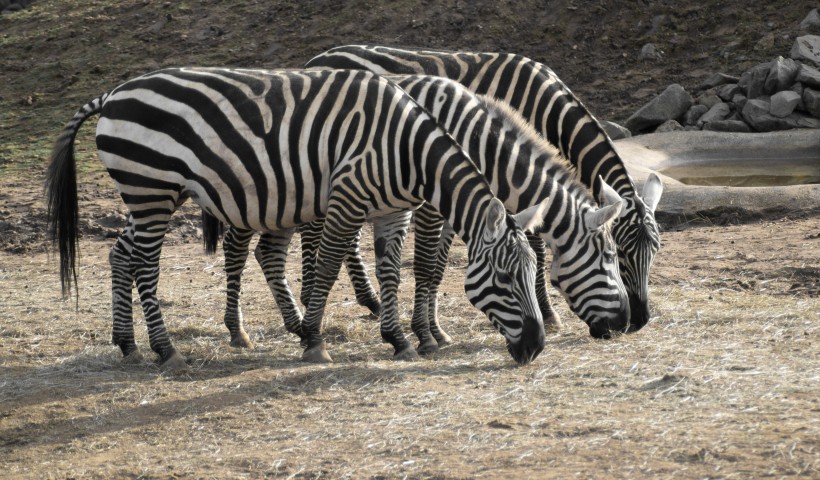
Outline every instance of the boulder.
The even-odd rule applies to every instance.
[[[807,35],[796,38],[790,53],[791,58],[801,61],[811,61],[816,65],[820,65],[820,36],[816,35]]]
[[[600,123],[602,127],[611,140],[616,140],[631,137],[631,132],[624,127],[616,123],[609,121],[601,121]]]
[[[770,71],[772,62],[767,62],[756,66],[741,75],[738,84],[748,98],[756,98],[763,94],[765,83]]]
[[[705,90],[728,84],[736,84],[739,80],[739,78],[721,73],[715,73],[704,81],[697,89]]]
[[[707,107],[707,108],[711,108],[715,105],[722,102],[721,98],[717,95],[712,90],[708,90],[701,93],[697,98],[696,102]]]
[[[772,94],[787,89],[792,85],[800,69],[800,65],[794,60],[790,58],[786,59],[781,56],[771,62],[771,66],[764,84],[764,93]]]
[[[731,103],[735,105],[736,109],[742,111],[747,101],[747,97],[745,96],[741,93],[734,95],[731,102]]]
[[[663,123],[668,120],[676,119],[680,117],[689,109],[692,104],[692,98],[686,90],[678,84],[673,84],[669,86],[659,95],[642,107],[626,121],[625,125],[633,134],[643,132]]]
[[[731,132],[746,133],[751,132],[751,128],[743,120],[721,120],[719,121],[711,122],[704,125],[702,130],[722,132]]]
[[[795,79],[797,81],[808,87],[815,88],[820,88],[820,70],[817,69],[806,64],[802,64],[800,68]]]
[[[703,127],[703,125],[711,122],[723,120],[727,118],[731,112],[731,108],[727,103],[719,102],[710,108],[704,115],[700,117],[697,123],[698,127]]]
[[[806,111],[815,117],[820,118],[820,91],[813,89],[814,88],[805,87],[803,91],[802,100]]]
[[[717,90],[717,94],[722,100],[727,102],[732,100],[733,97],[737,94],[741,94],[742,90],[737,83],[732,83],[730,84],[726,84],[722,86]]]
[[[675,120],[668,120],[656,128],[654,133],[661,133],[675,131],[680,131],[685,130],[683,126]]]
[[[693,126],[697,124],[698,119],[706,113],[710,109],[704,105],[698,105],[700,104],[691,106],[689,110],[684,114],[683,119],[683,124],[686,126]]]
[[[749,99],[743,108],[742,115],[744,119],[755,131],[764,132],[793,128],[793,124],[786,119],[773,116],[769,113],[770,107],[770,101],[759,99]]]
[[[649,60],[660,60],[662,57],[662,52],[659,51],[654,44],[650,43],[646,43],[642,48],[638,56],[638,60],[644,61]]]
[[[807,16],[802,20],[799,26],[802,30],[806,30],[812,32],[820,32],[820,15],[817,8],[811,10]]]
[[[800,95],[793,91],[789,90],[781,91],[773,95],[770,100],[770,113],[774,116],[782,118],[791,115],[800,101]]]

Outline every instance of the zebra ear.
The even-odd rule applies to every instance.
[[[644,185],[643,190],[642,198],[647,207],[650,211],[654,212],[659,202],[663,190],[663,186],[661,180],[655,173],[651,173],[647,178]]]
[[[493,198],[490,202],[486,214],[486,230],[484,236],[485,241],[491,242],[497,238],[505,219],[506,211],[502,202],[498,198]]]
[[[538,204],[528,208],[514,215],[513,216],[519,226],[524,230],[532,233],[536,233],[543,223],[549,204],[549,199],[546,199]]]
[[[598,177],[600,183],[602,187],[599,195],[598,202],[600,206],[612,205],[622,200],[619,194],[611,187],[605,182],[601,176]]]
[[[585,217],[586,223],[590,230],[594,229],[598,229],[610,223],[618,217],[621,211],[623,203],[622,199],[610,205],[604,206],[596,210],[588,212]]]

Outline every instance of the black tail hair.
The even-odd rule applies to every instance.
[[[202,223],[202,234],[203,242],[206,254],[211,255],[215,253],[219,240],[223,235],[224,231],[224,225],[215,217],[203,210],[201,215]]]
[[[79,234],[77,183],[76,176],[76,164],[73,144],[80,126],[86,119],[100,111],[107,94],[103,94],[82,107],[63,130],[54,147],[46,174],[45,188],[47,197],[49,233],[52,243],[58,247],[60,259],[60,276],[62,293],[65,298],[70,291],[73,282],[76,286],[77,278],[76,260],[78,255],[77,246]]]

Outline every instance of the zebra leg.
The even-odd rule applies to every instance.
[[[527,235],[528,240],[536,255],[537,261],[537,267],[536,282],[535,286],[537,299],[544,323],[545,332],[558,332],[562,327],[562,323],[558,314],[552,307],[546,287],[547,283],[546,279],[549,274],[545,258],[546,256],[546,244],[539,236],[528,232]]]
[[[173,346],[163,321],[157,294],[157,287],[159,276],[159,263],[162,245],[172,210],[156,213],[158,208],[150,211],[151,215],[145,218],[135,217],[135,226],[134,243],[131,260],[131,268],[134,276],[148,331],[151,349],[160,356],[161,368],[171,371],[184,371],[188,368],[183,357],[177,352]]]
[[[432,335],[436,340],[440,348],[453,343],[452,338],[441,328],[438,317],[438,291],[443,279],[449,256],[449,253],[455,234],[450,225],[445,223],[442,229],[441,236],[437,247],[436,264],[434,272],[430,282],[428,297],[428,317],[429,327]]]
[[[302,255],[302,286],[300,296],[301,303],[306,306],[309,304],[315,280],[316,257],[324,226],[324,219],[320,219],[299,227]]]
[[[381,300],[382,304],[380,329],[383,340],[393,345],[394,349],[394,360],[416,360],[418,355],[406,338],[400,326],[398,307],[398,288],[400,281],[401,251],[412,213],[409,210],[374,219],[374,229],[376,261],[376,273],[380,284]]]
[[[435,273],[437,254],[437,249],[444,221],[440,215],[425,204],[416,211],[414,218],[414,236],[415,240],[413,265],[415,281],[415,295],[411,327],[420,342],[416,352],[421,355],[429,355],[438,351],[439,345],[431,333],[428,315],[428,308],[431,283]]]
[[[112,272],[112,343],[120,348],[124,356],[123,363],[139,363],[143,361],[143,357],[139,351],[134,338],[133,309],[132,291],[134,282],[134,278],[131,269],[131,259],[134,242],[134,233],[133,218],[129,215],[125,228],[118,238],[109,255],[109,262]]]
[[[295,334],[302,338],[303,336],[301,328],[302,315],[286,279],[285,270],[287,255],[287,250],[295,230],[290,229],[274,233],[266,233],[261,236],[254,253],[256,259],[261,266],[269,287],[276,301],[284,320],[284,325],[287,331]]]
[[[245,230],[228,227],[225,233],[223,241],[223,248],[225,260],[225,269],[227,281],[226,290],[227,296],[224,323],[230,334],[230,343],[232,347],[253,349],[254,346],[245,330],[240,302],[241,286],[241,276],[246,264],[250,242],[254,234],[252,230]]]
[[[302,356],[303,361],[318,363],[331,363],[332,359],[327,352],[322,330],[323,315],[329,293],[338,276],[339,271],[350,242],[364,223],[367,215],[362,211],[355,211],[352,204],[341,202],[332,195],[328,203],[327,213],[316,259],[315,281],[302,325],[303,341],[306,346]]]
[[[350,245],[344,260],[352,283],[358,304],[369,309],[373,315],[378,316],[381,307],[378,297],[371,283],[359,250],[361,231],[359,230]],[[302,288],[300,299],[303,305],[307,305],[309,301],[315,279],[315,263],[316,253],[321,236],[324,220],[317,220],[300,227],[302,247]]]
[[[356,232],[355,237],[349,246],[344,261],[350,279],[353,286],[356,298],[358,304],[368,309],[372,315],[378,318],[381,308],[381,304],[377,295],[371,283],[363,260],[360,253],[359,246],[361,238],[361,229]]]

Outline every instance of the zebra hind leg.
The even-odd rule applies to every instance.
[[[412,214],[408,211],[377,218],[374,222],[375,247],[377,263],[377,277],[379,281],[382,302],[380,331],[384,341],[393,345],[394,349],[394,360],[412,361],[418,359],[418,355],[403,333],[399,323],[398,300],[398,288],[400,281],[401,251],[407,232],[410,218]]]
[[[276,301],[282,315],[285,327],[288,332],[293,333],[304,339],[302,331],[302,315],[286,279],[285,270],[288,249],[294,229],[272,233],[266,233],[261,236],[254,254],[262,269],[269,287]]]
[[[164,323],[157,295],[157,288],[159,276],[159,263],[162,243],[165,235],[172,210],[162,213],[156,213],[154,209],[149,217],[141,219],[135,215],[135,228],[134,243],[131,260],[131,266],[139,294],[148,332],[151,349],[159,355],[161,368],[166,371],[179,372],[187,371],[188,367],[182,355],[177,352],[173,346]]]
[[[131,260],[133,245],[134,233],[133,218],[129,215],[124,231],[120,234],[109,255],[109,262],[112,273],[112,343],[120,348],[124,356],[123,363],[132,364],[140,363],[144,360],[135,342],[134,335],[132,289],[133,291],[134,277],[131,268]]]
[[[248,230],[243,230],[230,227],[226,229],[223,241],[223,248],[225,260],[226,284],[226,307],[224,319],[224,323],[230,334],[230,346],[238,348],[254,349],[253,344],[245,330],[240,302],[241,288],[241,276],[246,264],[249,251],[249,244],[255,232]]]

